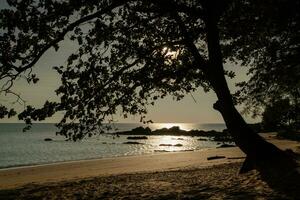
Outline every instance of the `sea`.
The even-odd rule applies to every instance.
[[[137,141],[144,144],[123,144],[128,141],[127,135],[120,135],[120,137],[110,134],[103,134],[85,138],[79,142],[68,141],[62,136],[56,135],[57,129],[54,124],[48,123],[42,123],[34,124],[30,130],[26,132],[21,132],[25,125],[20,123],[0,123],[0,169],[16,167],[55,163],[81,160],[105,158],[151,154],[155,154],[167,152],[194,151],[210,148],[215,148],[218,144],[213,141],[206,141],[198,140],[200,137],[160,135],[162,136],[148,136],[148,139]],[[155,123],[146,125],[134,123],[117,123],[113,125],[120,131],[127,131],[140,126],[147,126],[153,130],[164,128],[170,128],[174,126],[178,126],[184,130],[212,130],[221,131],[226,128],[224,124],[171,123]],[[160,146],[160,144],[170,144],[173,146]],[[51,138],[53,141],[45,141],[45,138]],[[176,144],[182,144],[176,146]]]

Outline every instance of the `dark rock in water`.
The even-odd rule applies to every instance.
[[[208,141],[208,139],[204,138],[199,138],[198,141]]]
[[[172,151],[162,150],[154,150],[154,152],[170,152]]]
[[[172,146],[179,147],[184,146],[181,144],[176,144]]]
[[[212,140],[218,142],[232,142],[234,141],[231,135],[227,129],[224,129],[221,133],[212,135]]]
[[[148,137],[144,136],[131,136],[127,137],[127,139],[132,140],[141,140],[148,139]]]
[[[218,148],[223,148],[232,147],[236,147],[236,145],[227,144],[223,144],[217,147]]]
[[[158,146],[174,146],[171,144],[161,144]]]
[[[143,128],[145,127],[138,127],[136,128],[131,130],[131,132],[139,134],[151,134],[151,129],[149,127]]]
[[[181,144],[174,144],[176,145],[168,144],[161,144],[158,146],[169,146],[180,147],[184,145]]]
[[[53,139],[49,138],[45,138],[44,141],[53,141]]]
[[[169,128],[166,128],[159,129],[152,131],[153,136],[154,135],[190,135],[188,131],[182,130],[181,130],[179,126],[174,126],[168,129]]]
[[[143,143],[137,142],[127,141],[129,142],[125,142],[122,144],[145,144]]]
[[[172,138],[172,140],[184,140],[184,138]]]
[[[102,142],[102,144],[107,144],[107,142]]]
[[[147,135],[145,136],[152,135],[162,135],[183,136],[190,136],[207,137],[211,138],[210,140],[225,142],[233,142],[232,138],[227,130],[224,130],[223,132],[212,130],[208,131],[198,130],[192,130],[188,131],[180,129],[180,127],[178,126],[174,126],[170,128],[163,128],[152,131],[149,127],[143,128],[145,127],[138,127],[133,129],[129,131],[115,132],[114,134],[118,135],[116,136],[123,135],[137,135],[135,136],[142,135]],[[185,140],[182,138],[177,138],[177,140]]]
[[[150,135],[151,133],[151,129],[149,127],[143,128],[145,127],[139,127],[135,128],[129,131],[118,132],[114,134],[121,135]]]
[[[207,160],[211,160],[220,159],[227,158],[224,156],[210,156],[212,157],[207,157]]]

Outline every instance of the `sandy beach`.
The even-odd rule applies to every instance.
[[[124,157],[70,162],[45,165],[5,169],[0,170],[0,199],[240,199],[243,197],[248,197],[245,199],[288,199],[288,198],[274,191],[261,181],[257,172],[253,171],[244,175],[238,175],[239,168],[243,160],[244,154],[236,147],[225,148],[209,149],[201,151],[191,152],[165,153],[150,155]],[[300,143],[286,140],[277,140],[271,135],[267,139],[276,145],[283,149],[292,149],[299,152]],[[209,160],[207,158],[213,156],[224,156],[224,158]]]

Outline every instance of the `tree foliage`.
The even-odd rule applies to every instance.
[[[185,46],[182,35],[177,24],[170,13],[183,11],[179,14],[190,33],[190,37],[194,40],[203,40],[203,22],[195,15],[186,15],[191,11],[195,13],[201,8],[193,2],[188,5],[180,6],[174,3],[171,10],[165,2],[149,1],[29,1],[11,1],[10,6],[15,9],[1,9],[1,27],[4,31],[1,37],[2,52],[1,57],[1,80],[8,79],[2,91],[9,92],[14,81],[22,74],[34,83],[37,83],[36,77],[30,70],[45,51],[52,47],[58,50],[59,42],[67,36],[80,46],[78,50],[69,56],[67,66],[55,66],[54,69],[61,75],[62,85],[55,91],[60,98],[60,102],[46,102],[43,108],[39,109],[29,106],[18,116],[29,124],[34,120],[43,120],[59,111],[64,111],[64,117],[58,125],[61,129],[60,133],[75,140],[92,133],[106,120],[120,109],[126,118],[128,114],[141,114],[141,121],[145,121],[146,105],[153,104],[156,99],[165,97],[168,93],[173,95],[175,99],[179,100],[188,92],[192,91],[201,85],[208,91],[209,85],[199,67],[194,65],[194,60]],[[174,58],[171,52],[175,52],[177,58]]]
[[[277,131],[277,130],[286,126],[290,123],[292,116],[290,103],[288,99],[281,99],[283,100],[278,100],[267,106],[264,111],[262,115],[262,125],[265,130],[270,131]]]
[[[78,43],[79,49],[68,57],[67,66],[53,66],[61,76],[62,85],[55,92],[60,98],[60,102],[46,102],[42,108],[35,108],[29,105],[18,117],[30,124],[32,120],[43,120],[57,112],[63,111],[64,115],[58,125],[61,134],[74,140],[103,131],[100,127],[107,121],[113,121],[112,117],[119,109],[125,116],[139,114],[142,121],[146,122],[147,105],[154,105],[155,100],[171,95],[177,100],[182,99],[184,95],[202,86],[206,92],[212,88],[213,79],[220,79],[211,70],[208,74],[210,61],[209,57],[207,24],[208,16],[213,16],[213,20],[220,21],[221,41],[224,57],[223,61],[228,60],[242,60],[244,65],[251,64],[252,79],[241,91],[243,99],[249,95],[261,95],[266,85],[272,85],[271,82],[266,83],[266,78],[271,70],[274,81],[287,62],[290,69],[297,70],[295,66],[298,46],[292,51],[293,44],[298,44],[299,40],[298,34],[289,34],[300,26],[294,23],[294,16],[289,24],[289,28],[282,33],[285,26],[280,26],[286,22],[281,22],[272,29],[274,18],[273,8],[277,9],[278,3],[295,5],[289,1],[276,1],[271,9],[266,9],[267,3],[240,1],[214,1],[176,0],[172,1],[160,0],[145,1],[107,0],[72,0],[66,1],[44,0],[37,1],[31,0],[9,0],[10,9],[1,9],[0,16],[1,20],[0,27],[2,31],[0,40],[1,50],[0,61],[1,65],[0,79],[4,82],[1,93],[11,93],[13,84],[20,76],[25,76],[27,80],[33,84],[38,83],[38,77],[30,71],[43,54],[50,48],[59,49],[59,42],[67,38]],[[265,16],[270,16],[268,27],[266,25]],[[289,14],[284,11],[284,19],[289,20]],[[233,72],[223,71],[230,77],[234,76]],[[273,63],[274,55],[282,55]],[[279,46],[279,52],[274,49]],[[281,14],[280,9],[275,12]],[[253,25],[248,27],[250,21]],[[289,57],[293,58],[291,63]],[[281,82],[277,83],[281,87]],[[283,55],[288,62],[284,60]]]
[[[225,18],[224,23],[223,34],[226,39],[229,36],[230,45],[224,46],[224,56],[229,55],[229,59],[233,61],[240,60],[241,64],[249,67],[249,71],[250,81],[239,83],[240,89],[237,94],[239,101],[245,103],[245,110],[251,113],[255,116],[263,111],[264,107],[271,104],[275,101],[279,101],[283,98],[288,98],[292,105],[299,104],[300,96],[300,36],[300,1],[281,0],[279,1],[253,1],[246,4],[238,3],[227,11],[233,13],[229,18]]]

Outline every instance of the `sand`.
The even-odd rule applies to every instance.
[[[95,199],[242,199],[289,199],[282,194],[278,193],[267,186],[264,182],[260,180],[259,175],[254,171],[244,175],[238,175],[238,171],[244,156],[244,155],[237,147],[227,148],[211,149],[194,152],[166,153],[151,155],[135,156],[71,162],[10,169],[0,171],[0,199]],[[295,150],[299,150],[300,143],[284,140],[276,140],[272,136],[267,138],[273,143],[283,149],[289,148]],[[225,156],[225,158],[212,160],[206,160],[211,156]]]
[[[56,182],[64,180],[80,179],[89,177],[120,174],[127,173],[168,170],[191,167],[204,167],[222,163],[238,161],[240,159],[217,159],[208,161],[206,157],[215,156],[224,156],[232,158],[237,158],[245,156],[238,148],[234,148],[210,149],[203,151],[171,153],[164,153],[153,155],[133,156],[104,159],[100,159],[81,161],[61,163],[55,164],[26,167],[4,170],[0,170],[0,189],[14,188],[31,183],[37,183]]]
[[[249,173],[245,175],[237,175],[241,163],[232,163],[230,164],[223,164],[212,167],[205,168],[185,169],[161,172],[149,172],[104,176],[67,182],[52,183],[36,185],[31,184],[18,190],[4,190],[0,191],[0,195],[5,199],[55,199],[59,200],[64,199],[132,199],[136,200],[143,199],[153,200],[158,199],[209,199],[213,200],[222,199],[239,199],[243,200],[254,199],[275,199],[279,200],[288,199],[285,195],[279,193],[273,190],[264,182],[259,179],[259,175],[254,172]]]

